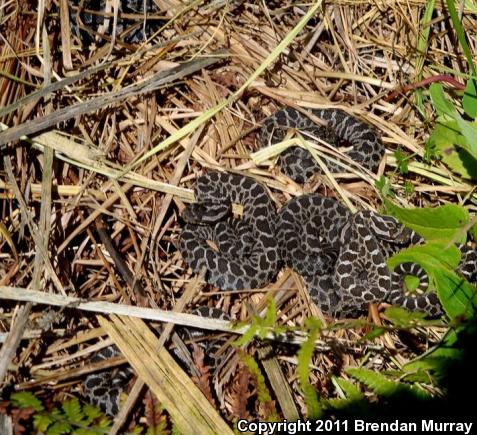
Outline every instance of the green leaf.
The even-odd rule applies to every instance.
[[[385,199],[384,204],[387,212],[398,219],[402,223],[415,231],[427,240],[445,239],[463,243],[466,239],[465,227],[469,222],[469,216],[468,212],[465,208],[452,204],[448,204],[433,208],[423,208],[407,209],[401,208],[395,205],[390,201]]]
[[[22,408],[32,408],[38,412],[43,410],[44,408],[42,403],[32,392],[28,391],[22,391],[20,392],[16,392],[11,394],[10,399],[13,405]]]
[[[458,275],[454,272],[443,268],[438,270],[436,275],[437,291],[438,295],[444,309],[449,318],[453,319],[460,318],[470,318],[474,316],[477,305],[477,289],[466,280]]]
[[[52,417],[47,413],[39,413],[34,415],[33,416],[33,424],[36,429],[41,432],[46,432],[46,431],[50,424],[54,421]]]
[[[237,347],[244,346],[250,343],[254,338],[256,334],[258,328],[256,324],[252,323],[246,331],[236,340],[231,344],[234,344],[232,345]],[[244,326],[247,326],[247,323],[243,322],[238,322],[235,326],[235,327],[240,328]]]
[[[109,416],[102,415],[97,422],[97,427],[99,428],[108,429],[112,426],[112,422]]]
[[[89,424],[96,419],[104,415],[102,411],[98,408],[90,404],[87,403],[83,405],[83,413],[85,417],[85,424]]]
[[[303,392],[305,402],[308,412],[308,418],[315,420],[321,418],[323,414],[323,411],[319,402],[317,393],[315,389],[311,384],[309,380],[310,369],[310,365],[314,351],[317,334],[319,329],[316,325],[313,320],[307,319],[308,325],[312,325],[308,338],[301,346],[298,353],[298,361],[297,370],[300,382],[300,386]]]
[[[439,155],[437,151],[433,145],[428,141],[425,142],[424,150],[423,161],[428,164],[432,164],[433,161],[439,158]]]
[[[82,411],[80,401],[75,397],[66,401],[62,404],[62,408],[65,414],[65,416],[70,423],[74,423],[76,424],[81,422],[84,416]]]
[[[418,290],[420,283],[421,285],[421,280],[416,276],[410,275],[408,275],[404,277],[404,284],[406,291],[411,292],[415,292]]]
[[[477,125],[464,120],[457,112],[455,118],[458,124],[460,131],[465,138],[466,142],[464,149],[475,159],[477,159]]]
[[[406,328],[410,328],[415,327],[419,325],[424,325],[427,323],[435,323],[432,321],[425,321],[426,314],[421,312],[410,312],[401,307],[388,307],[384,313],[385,318],[392,322],[395,326]]]
[[[96,435],[103,434],[105,435],[109,432],[106,430],[102,430],[98,428],[94,427],[90,429],[83,428],[79,428],[75,429],[72,433],[72,435]],[[130,433],[129,431],[128,434]]]
[[[136,425],[131,429],[129,429],[129,430],[131,434],[135,434],[139,435],[143,433],[143,429],[140,425]],[[153,429],[155,429],[154,427]],[[148,429],[149,431],[149,428]],[[170,435],[170,432],[169,433]]]
[[[454,172],[466,179],[477,179],[477,160],[472,157],[465,149],[466,143],[464,136],[460,133],[456,120],[445,120],[441,122],[438,122],[427,142],[429,147],[431,147],[440,159]]]
[[[414,383],[427,384],[436,384],[439,380],[439,376],[436,374],[431,375],[428,370],[420,369],[418,370],[403,374],[403,372],[400,373],[400,378],[405,381],[412,384]]]
[[[385,328],[374,325],[372,325],[372,329],[366,335],[361,338],[360,338],[359,342],[365,343],[371,341],[380,336],[384,335],[387,331]]]
[[[409,393],[416,397],[416,398],[423,399],[429,398],[429,396],[424,390],[402,383],[397,382],[389,379],[380,373],[364,368],[349,368],[345,371],[350,375],[357,379],[378,395],[387,398],[403,393]]]
[[[319,318],[315,317],[309,317],[307,318],[306,319],[304,325],[308,330],[314,331],[318,331],[323,327],[323,323],[322,322]]]
[[[421,372],[427,372],[427,376],[429,377],[429,371],[433,372],[438,377],[446,372],[449,362],[451,358],[444,356],[429,356],[419,360],[412,361],[404,366],[403,369],[406,372],[412,373]],[[460,354],[456,349],[452,353],[454,357],[453,359],[458,359]]]
[[[405,195],[409,197],[410,196],[413,194],[415,189],[413,183],[409,180],[405,180],[404,187],[404,189]]]
[[[447,242],[433,241],[425,244],[411,247],[403,250],[394,255],[387,260],[388,266],[392,270],[399,264],[406,262],[412,262],[420,264],[425,270],[431,280],[435,275],[437,270],[444,268],[453,271],[459,265],[460,259],[460,250],[453,244]]]
[[[58,421],[49,427],[46,433],[48,435],[58,435],[67,434],[71,432],[72,428],[70,424],[66,422],[62,422]]]
[[[269,297],[269,299],[267,305],[267,309],[264,321],[264,326],[272,327],[275,326],[276,322],[276,305],[275,301],[273,297]]]
[[[477,126],[469,123],[462,118],[455,107],[445,97],[442,85],[433,82],[430,87],[430,92],[431,98],[437,110],[441,115],[445,115],[457,122],[459,132],[464,136],[465,140],[464,144],[462,146],[472,157],[477,159]]]
[[[342,378],[333,378],[333,379],[343,391],[346,395],[347,398],[351,400],[361,400],[365,398],[365,396],[360,390],[358,386],[351,382]]]
[[[415,360],[411,361],[403,366],[403,370],[406,372],[410,372],[422,370],[434,371],[438,376],[446,373],[449,362],[455,360],[462,359],[463,355],[463,351],[455,347],[457,340],[457,333],[453,328],[447,331],[445,336],[437,346],[436,346],[425,355],[417,357]]]
[[[346,373],[358,380],[367,386],[367,387],[380,396],[389,397],[397,393],[400,387],[398,383],[388,380],[385,376],[381,374],[368,369],[362,368],[346,368]]]
[[[424,269],[429,277],[430,289],[436,289],[440,301],[448,317],[452,319],[459,317],[470,318],[474,313],[474,308],[477,302],[476,289],[463,278],[458,275],[455,271],[460,261],[460,250],[453,244],[449,245],[448,242],[433,241],[425,244],[412,247],[401,251],[387,260],[388,266],[392,270],[399,264],[405,262],[411,262],[420,264]]]
[[[379,179],[375,181],[375,186],[379,191],[382,197],[394,196],[394,191],[393,193],[391,184],[387,178],[383,175],[381,175]]]
[[[440,116],[445,115],[451,117],[456,111],[455,107],[446,99],[443,89],[442,85],[438,83],[432,83],[429,88],[429,92],[435,109]]]
[[[457,328],[449,329],[441,340],[441,342],[434,353],[445,348],[450,348],[454,346],[455,346],[458,341],[458,332],[464,327],[459,327]]]
[[[171,432],[167,429],[167,421],[163,420],[157,425],[152,427],[147,428],[146,435],[167,435]],[[140,427],[137,427],[138,431],[137,431],[133,433],[140,434],[141,434]]]
[[[259,402],[263,404],[268,403],[272,401],[270,393],[266,384],[265,379],[257,363],[253,357],[249,355],[242,351],[240,358],[256,381],[257,395]]]
[[[262,338],[264,338],[271,332],[278,335],[284,332],[287,328],[276,325],[276,305],[274,299],[269,298],[266,314],[264,318],[256,315],[252,316],[251,322],[249,327],[243,335],[233,343],[236,346],[242,346],[251,342],[255,336]],[[241,328],[248,325],[246,324],[248,323],[240,322],[234,325],[234,328]]]
[[[176,428],[178,427],[173,424],[172,428],[171,435],[184,435]]]
[[[331,398],[321,401],[327,408],[338,409],[352,409],[354,414],[359,415],[359,414],[364,415],[367,413],[369,404],[365,396],[355,384],[342,378],[333,377],[332,381],[338,391],[341,390],[340,396],[345,395],[346,397]]]
[[[408,173],[408,164],[407,162],[409,158],[405,153],[403,153],[402,149],[399,145],[398,147],[394,154],[395,157],[397,162],[397,168],[400,173],[404,175]]]
[[[477,93],[476,78],[471,78],[467,81],[462,102],[464,110],[467,115],[472,118],[477,118]]]

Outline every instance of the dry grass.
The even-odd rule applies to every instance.
[[[342,199],[355,209],[381,207],[374,181],[385,173],[401,203],[419,206],[456,202],[476,211],[474,186],[450,173],[441,163],[423,164],[424,145],[433,117],[432,107],[413,92],[399,93],[402,87],[440,73],[462,78],[466,64],[457,47],[446,12],[438,4],[427,27],[422,22],[425,1],[337,1],[315,15],[293,39],[289,34],[311,6],[284,2],[193,2],[189,6],[176,0],[157,1],[165,20],[157,36],[143,47],[124,47],[120,41],[102,46],[82,46],[78,39],[61,38],[58,8],[41,3],[38,12],[31,1],[1,1],[0,6],[0,118],[7,137],[0,134],[1,151],[0,176],[1,245],[0,285],[33,289],[91,300],[129,304],[180,311],[204,304],[224,309],[238,319],[246,320],[253,310],[262,314],[268,297],[275,297],[280,325],[299,326],[311,314],[320,315],[297,276],[283,269],[275,282],[260,291],[218,292],[210,286],[196,285],[177,249],[180,228],[178,217],[186,202],[194,200],[190,187],[199,173],[211,168],[234,169],[266,183],[278,207],[293,196],[313,189]],[[266,154],[252,155],[257,149],[254,130],[264,118],[286,104],[301,107],[340,107],[375,126],[389,150],[377,175],[352,166],[349,173],[319,178],[303,188],[284,177]],[[0,375],[7,390],[33,388],[38,395],[61,400],[79,391],[82,368],[95,349],[96,338],[103,333],[94,317],[72,307],[49,320],[45,306],[16,303],[3,299],[0,312]],[[341,367],[362,365],[378,370],[398,368],[421,352],[440,336],[440,328],[412,331],[420,345],[411,351],[392,331],[368,344],[352,345],[369,330],[369,326],[323,333],[323,347],[315,355],[310,380],[324,398],[337,394],[329,374],[343,375]],[[274,413],[287,418],[307,414],[295,372],[296,357],[284,352],[270,370],[288,381],[286,391],[274,392],[279,401],[265,406],[252,399],[244,409],[235,397],[245,375],[236,355],[216,407],[229,423],[240,417],[265,419]],[[142,292],[118,273],[97,237],[94,221],[101,215],[108,231]],[[477,52],[477,10],[464,9],[462,22],[472,51]],[[413,156],[408,176],[399,175],[393,153],[398,146]],[[79,81],[55,82],[89,70]],[[370,312],[370,324],[383,322],[375,309]],[[3,110],[36,90],[35,96],[23,100],[11,111]],[[325,345],[331,341],[342,344],[338,354]],[[414,193],[405,195],[405,180],[413,184]],[[198,66],[182,74],[186,61]],[[278,52],[275,48],[289,37],[291,42]],[[179,65],[180,75],[170,74]],[[245,390],[255,398],[250,385]]]

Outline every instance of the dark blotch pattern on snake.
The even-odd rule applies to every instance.
[[[442,311],[436,292],[404,292],[404,277],[409,274],[418,277],[423,288],[427,283],[427,276],[421,267],[412,263],[403,263],[391,272],[385,263],[388,257],[406,248],[423,242],[422,238],[390,216],[382,216],[370,211],[362,211],[353,215],[336,200],[316,194],[311,194],[292,199],[280,210],[277,238],[284,263],[302,275],[312,299],[325,313],[338,317],[353,316],[367,310],[368,305],[385,301],[412,311],[422,311],[433,317],[441,315]],[[475,282],[477,267],[475,260],[477,253],[468,247],[461,246],[462,258],[458,271],[470,281]]]
[[[271,199],[263,186],[251,178],[229,173],[213,171],[198,178],[194,187],[196,202],[187,207],[182,216],[186,222],[181,235],[180,250],[184,259],[195,272],[205,269],[205,280],[223,290],[236,290],[261,287],[273,279],[282,262],[302,275],[312,299],[325,313],[338,317],[355,315],[365,311],[370,303],[388,302],[412,310],[424,311],[431,316],[442,315],[442,309],[435,292],[406,294],[403,289],[405,275],[418,276],[424,288],[428,284],[425,272],[417,264],[403,263],[391,272],[386,265],[386,258],[405,248],[423,242],[422,238],[393,218],[364,210],[353,215],[339,201],[316,194],[303,195],[286,203],[277,215]],[[370,170],[376,170],[383,155],[384,147],[371,128],[339,110],[316,110],[312,113],[328,122],[327,128],[319,126],[296,110],[287,108],[266,119],[259,137],[262,143],[274,143],[283,139],[287,128],[295,128],[337,146],[345,142],[353,147],[348,156]],[[114,372],[110,370],[90,375],[85,380],[85,391],[90,400],[111,415],[117,413],[120,393],[130,379],[131,369]],[[283,171],[296,181],[305,181],[320,169],[307,151],[295,146],[281,155],[280,162]],[[460,246],[462,257],[458,272],[473,283],[477,281],[477,252],[466,246]],[[94,355],[93,361],[110,358],[119,352],[113,345]],[[241,220],[233,217],[232,204],[240,204],[244,208]],[[206,308],[200,315],[225,318],[221,311]],[[340,170],[339,165],[327,160],[330,171]],[[187,335],[193,332],[181,328]]]
[[[423,242],[422,238],[393,218],[364,210],[353,215],[337,201],[315,194],[302,196],[291,200],[279,212],[276,226],[268,225],[266,235],[254,222],[275,222],[272,204],[265,190],[257,187],[258,201],[268,205],[254,210],[250,192],[255,183],[248,178],[230,174],[213,172],[199,179],[194,188],[199,203],[186,209],[185,220],[203,225],[185,226],[181,243],[181,252],[188,264],[197,272],[204,265],[207,272],[206,280],[222,289],[237,289],[264,285],[275,275],[272,265],[279,266],[280,260],[302,275],[313,300],[324,312],[339,317],[356,315],[366,310],[370,303],[388,302],[412,310],[422,311],[431,316],[439,316],[443,312],[435,292],[404,292],[405,275],[416,275],[421,281],[419,289],[425,288],[428,283],[426,273],[417,264],[403,263],[391,272],[386,263],[387,258],[405,248]],[[259,135],[259,142],[272,144],[283,139],[288,128],[298,129],[304,134],[327,140],[332,145],[337,146],[345,142],[353,147],[346,155],[372,171],[376,169],[384,153],[384,145],[369,126],[339,110],[314,110],[312,114],[328,122],[326,127],[318,126],[307,116],[291,108],[286,108],[266,119]],[[296,146],[283,153],[280,159],[282,171],[297,181],[304,181],[320,169],[308,152]],[[472,258],[477,255],[473,250],[461,247],[463,258],[458,271],[475,282],[476,266]],[[222,221],[223,216],[230,216],[230,202],[244,202],[248,204],[244,218],[249,229],[243,229],[240,222]],[[262,258],[267,257],[265,273],[260,268],[258,245],[253,245],[253,240],[258,240],[265,235],[267,241]],[[338,171],[340,166],[328,160],[327,165],[331,171]],[[219,249],[215,250],[207,244],[207,240],[213,240]],[[232,189],[234,200],[228,193],[232,184],[240,189]],[[271,254],[277,246],[280,254],[272,258]],[[277,243],[272,242],[274,229]],[[242,262],[247,263],[248,267],[239,266]],[[249,263],[253,257],[255,266]],[[258,219],[263,211],[263,220]]]
[[[321,139],[336,147],[341,145],[353,147],[345,154],[352,160],[360,164],[371,171],[376,170],[384,154],[384,146],[372,128],[341,110],[333,109],[313,109],[311,113],[327,123],[326,127],[318,125],[310,118],[293,108],[285,108],[264,120],[258,139],[263,146],[276,143],[282,141],[288,129],[297,129],[308,140],[315,138]],[[292,147],[280,154],[279,165],[284,173],[297,182],[306,182],[313,174],[321,173],[321,168],[308,151],[300,147]],[[331,172],[337,172],[343,169],[340,165],[323,157],[327,166]]]
[[[437,295],[432,292],[404,293],[404,280],[406,275],[416,275],[421,281],[420,288],[427,286],[427,276],[421,267],[415,264],[403,263],[390,272],[386,264],[386,259],[404,248],[423,242],[422,238],[393,218],[366,211],[353,215],[337,201],[317,195],[306,195],[291,200],[280,210],[277,236],[281,257],[286,264],[302,275],[314,302],[325,312],[338,317],[358,314],[366,309],[369,304],[384,301],[413,310],[423,311],[432,316],[442,315],[442,310]],[[331,146],[347,145],[352,147],[346,154],[351,159],[373,172],[377,169],[385,151],[384,146],[371,127],[340,110],[330,109],[311,110],[312,115],[326,122],[326,127],[318,125],[309,117],[292,108],[284,108],[265,120],[259,135],[259,141],[264,145],[282,141],[288,129],[296,129],[309,140],[320,139],[327,141]],[[307,150],[300,147],[292,147],[281,154],[279,161],[282,171],[295,181],[304,182],[313,174],[322,172],[320,167]],[[458,271],[472,282],[476,281],[475,276],[477,267],[472,259],[477,253],[470,248],[460,247],[463,255]],[[341,171],[340,165],[323,157],[330,172]]]
[[[190,205],[183,211],[182,218],[188,223],[183,227],[180,243],[180,250],[185,261],[196,273],[205,268],[205,280],[223,290],[236,290],[262,287],[273,279],[279,268],[279,251],[275,235],[276,213],[273,203],[264,186],[251,178],[229,173],[213,171],[198,178],[194,188],[196,203]],[[233,217],[232,204],[239,204],[243,206],[243,217],[239,219]],[[213,240],[217,249],[212,248],[208,242]]]

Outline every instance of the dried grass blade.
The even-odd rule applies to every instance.
[[[228,98],[224,100],[217,105],[211,108],[179,130],[154,147],[143,156],[123,170],[126,172],[136,167],[148,158],[165,149],[193,131],[233,102],[249,87],[252,82],[258,78],[263,71],[269,67],[272,62],[276,60],[283,51],[293,40],[306,24],[310,18],[314,15],[322,3],[322,0],[318,0],[308,11],[291,32],[289,32],[286,36],[249,77],[241,87],[233,94]]]
[[[159,347],[158,340],[147,327],[142,320],[135,318],[111,316],[113,321],[109,322],[104,318],[99,316],[99,322],[111,337],[141,379],[147,384],[170,414],[175,425],[180,433],[225,434],[234,434],[201,392],[164,348],[156,351]],[[144,358],[148,354],[151,358]]]

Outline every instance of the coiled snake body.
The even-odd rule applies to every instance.
[[[338,317],[355,315],[366,309],[369,304],[385,301],[434,316],[443,314],[436,294],[432,292],[405,294],[404,289],[404,277],[409,274],[419,277],[423,288],[427,285],[427,276],[416,264],[404,263],[391,272],[386,265],[386,258],[404,248],[423,242],[422,238],[393,218],[364,210],[353,215],[336,200],[316,194],[306,195],[290,200],[275,217],[272,203],[264,187],[251,178],[214,171],[200,177],[195,185],[196,203],[186,209],[183,215],[185,221],[195,223],[184,226],[180,248],[185,261],[197,272],[203,265],[206,270],[206,280],[222,289],[236,290],[261,286],[273,278],[280,264],[285,264],[301,274],[313,300],[324,312]],[[345,143],[353,147],[345,156],[371,170],[376,169],[384,153],[384,146],[370,127],[340,110],[314,110],[312,114],[327,122],[327,127],[318,126],[312,119],[292,108],[286,108],[266,119],[258,137],[262,144],[272,144],[283,139],[287,128],[299,129],[302,134],[325,140],[335,147]],[[309,153],[300,147],[291,147],[280,156],[281,170],[297,181],[304,181],[321,169]],[[242,226],[241,220],[222,223],[215,208],[218,204],[229,211],[233,202],[241,203],[244,208],[243,225],[247,225],[248,230],[231,230]],[[477,254],[469,248],[462,247],[464,253],[459,272],[475,278],[477,266],[473,260]],[[328,168],[333,172],[340,169],[340,164],[324,158]],[[217,250],[207,245],[207,239],[216,242]],[[246,235],[251,235],[251,239],[246,243]]]
[[[276,213],[270,197],[264,187],[250,178],[230,173],[215,171],[198,178],[194,189],[197,202],[188,206],[182,216],[187,223],[183,229],[180,242],[180,250],[185,260],[195,272],[199,272],[203,266],[206,271],[206,280],[222,289],[236,290],[263,286],[273,278],[277,271],[279,263],[279,251],[275,235]],[[243,205],[243,219],[233,219],[232,208],[233,203]],[[214,241],[218,249],[213,249],[206,241]]]
[[[280,210],[277,237],[285,264],[301,274],[306,284],[312,300],[326,313],[339,317],[357,314],[366,310],[369,304],[385,301],[413,310],[423,311],[432,316],[441,315],[441,308],[437,296],[434,292],[405,294],[403,288],[403,278],[407,275],[416,275],[423,283],[427,283],[425,274],[421,268],[409,263],[405,263],[391,273],[386,264],[387,257],[407,247],[422,242],[421,237],[401,224],[392,217],[379,215],[369,211],[362,211],[353,215],[336,200],[315,194],[301,196],[290,201]]]
[[[266,119],[263,123],[259,136],[259,140],[263,145],[277,143],[284,139],[287,129],[297,129],[308,138],[317,138],[326,141],[331,145],[337,146],[342,145],[351,145],[352,149],[346,153],[348,158],[360,164],[371,171],[375,170],[381,160],[385,150],[384,146],[375,133],[369,126],[350,116],[344,111],[333,109],[316,109],[312,111],[312,115],[328,123],[326,127],[318,125],[311,118],[292,108],[285,108]],[[306,182],[313,174],[321,173],[321,168],[313,157],[304,149],[300,147],[291,147],[280,155],[279,164],[283,172],[297,182]],[[331,172],[339,172],[343,166],[325,158],[326,163]]]
[[[212,171],[198,178],[194,187],[196,203],[189,205],[182,214],[185,224],[182,231],[179,248],[185,261],[195,272],[204,271],[205,280],[223,290],[236,290],[261,287],[271,281],[283,264],[292,268],[302,276],[312,299],[324,312],[337,317],[355,315],[364,311],[369,304],[385,301],[414,310],[423,311],[432,316],[440,315],[442,311],[437,295],[431,292],[409,295],[403,291],[404,275],[416,275],[425,287],[427,276],[419,266],[409,263],[400,264],[392,273],[386,265],[386,258],[404,248],[422,242],[418,235],[389,216],[382,216],[369,211],[362,211],[352,215],[339,201],[316,194],[311,194],[292,199],[277,213],[265,187],[251,178],[231,173]],[[336,146],[345,143],[354,147],[346,155],[370,170],[377,169],[385,148],[370,127],[339,110],[319,110],[312,113],[328,122],[327,128],[317,126],[312,120],[293,109],[287,108],[265,120],[259,137],[263,144],[274,143],[282,139],[287,128],[299,129],[304,133],[326,140]],[[119,396],[131,371],[124,370],[114,379],[109,371],[88,375],[84,388],[90,400],[112,414],[117,412]],[[320,169],[307,151],[295,146],[283,153],[280,159],[282,170],[296,181],[305,181]],[[458,271],[473,283],[477,280],[477,252],[462,245],[462,260]],[[113,346],[96,354],[95,359],[110,357],[117,352]],[[242,219],[234,218],[232,204],[240,204],[243,208]],[[215,317],[224,317],[220,310],[207,309],[199,314]],[[331,171],[339,170],[340,165],[324,158]]]
[[[392,218],[365,211],[353,215],[337,201],[317,194],[306,195],[293,199],[283,206],[278,214],[265,188],[253,179],[230,173],[210,172],[197,180],[194,190],[197,202],[186,208],[182,217],[186,222],[181,235],[180,250],[184,259],[195,272],[205,270],[205,280],[223,290],[236,290],[261,287],[273,279],[282,264],[291,267],[302,276],[312,299],[324,312],[336,316],[354,315],[365,310],[369,303],[385,301],[434,316],[442,313],[437,296],[434,292],[407,296],[403,290],[403,277],[407,274],[417,275],[425,285],[427,276],[416,264],[404,263],[391,273],[386,265],[386,258],[399,250],[422,241],[420,237]],[[384,146],[370,127],[340,110],[314,109],[311,114],[327,123],[326,127],[320,126],[311,118],[292,108],[285,108],[265,120],[259,136],[262,146],[283,140],[287,129],[298,129],[308,139],[322,139],[334,146],[347,145],[353,147],[345,156],[371,171],[376,171],[384,153]],[[106,1],[70,1],[71,31],[85,41],[116,38],[130,44],[140,43],[152,35],[158,26],[151,20],[145,21],[144,16],[158,11],[153,1],[123,0],[118,3],[119,11],[106,11]],[[84,387],[87,397],[110,415],[117,414],[120,394],[133,374],[131,368],[94,373],[86,377]],[[282,153],[278,161],[282,171],[296,182],[305,182],[314,174],[321,172],[321,168],[307,151],[299,147],[293,147]],[[477,281],[477,252],[463,245],[459,272],[472,282]],[[113,345],[94,354],[93,362],[117,356],[118,351]],[[204,316],[225,318],[221,310],[201,308],[196,312]],[[324,161],[332,173],[341,170],[342,165],[325,157]],[[232,203],[243,205],[242,219],[233,218]],[[181,328],[181,334],[190,336],[193,332]],[[118,20],[113,19],[116,12],[124,16]],[[216,248],[208,245],[211,240]]]

